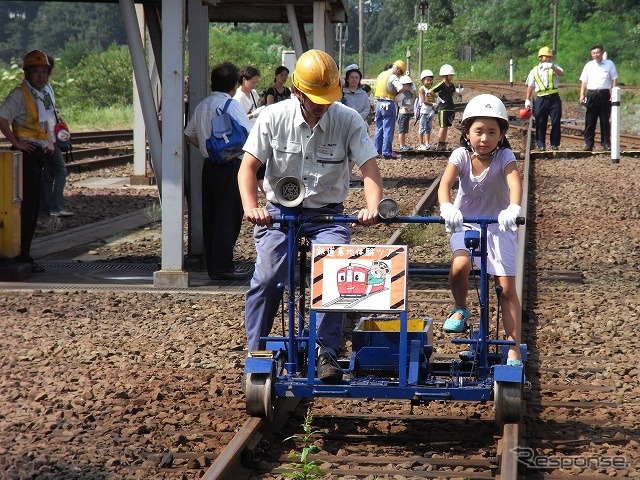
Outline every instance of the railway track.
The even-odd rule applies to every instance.
[[[638,396],[630,389],[635,382],[635,372],[624,354],[625,336],[632,324],[635,291],[618,301],[622,307],[629,302],[629,312],[620,307],[614,314],[604,313],[604,319],[597,317],[590,305],[604,302],[618,286],[613,282],[600,290],[588,288],[593,279],[583,275],[589,268],[588,259],[573,261],[569,270],[539,267],[534,285],[528,285],[529,321],[525,326],[533,346],[539,345],[539,351],[532,351],[526,373],[533,386],[527,394],[526,433],[520,425],[520,436],[527,436],[526,446],[546,458],[591,458],[598,455],[621,460],[632,466],[638,466],[637,448],[633,446],[640,416]],[[211,463],[220,465],[221,457],[231,455],[230,451],[217,451],[218,441],[230,445],[241,440],[233,434],[239,424],[250,430],[253,423],[262,423],[260,436],[248,438],[241,451],[255,463],[248,462],[255,469],[243,470],[239,457],[230,464],[231,478],[275,478],[286,468],[290,468],[289,452],[299,451],[299,447],[288,442],[278,451],[274,442],[282,443],[283,433],[268,443],[276,427],[261,420],[230,414],[223,408],[213,408],[201,391],[207,388],[207,378],[194,390],[203,405],[187,412],[187,417],[212,417],[220,418],[215,427],[193,427],[180,415],[171,425],[155,429],[153,425],[166,425],[162,414],[145,423],[152,426],[152,433],[146,433],[144,425],[119,439],[121,445],[135,442],[136,437],[144,437],[146,443],[138,448],[139,463],[130,466],[126,478],[140,473],[140,461],[155,468],[145,478],[201,478]],[[336,419],[326,413],[333,405],[316,403],[311,407],[321,425],[326,428],[331,450],[319,457],[337,467],[340,458],[351,455],[355,463],[358,459],[348,442],[362,442],[357,435],[379,438],[369,444],[389,460],[389,464],[375,465],[368,454],[369,468],[390,476],[403,470],[411,471],[414,462],[424,476],[435,470],[449,468],[456,462],[452,452],[460,448],[460,441],[453,437],[442,435],[442,443],[429,430],[441,429],[442,423],[427,423],[437,416],[440,422],[450,422],[469,435],[476,430],[465,426],[469,424],[488,431],[492,429],[490,404],[485,411],[473,412],[448,420],[446,411],[451,405],[420,411],[416,408],[404,421],[401,412],[383,414],[365,403],[349,407],[354,411]],[[534,201],[532,216],[555,226],[538,235],[555,238],[543,246],[532,241],[527,247],[532,256],[554,255],[559,258],[572,248],[583,249],[591,241],[586,228],[574,230],[572,235],[566,235],[559,225],[567,216],[590,215],[588,198],[581,206],[567,205],[548,207],[549,196]],[[623,467],[612,469],[565,466],[548,472],[533,465],[533,474],[539,479],[562,479],[575,478],[604,479],[612,476],[635,478],[638,469]],[[485,467],[497,464],[502,451],[512,449],[502,437],[495,441],[486,433],[487,442],[476,448],[472,461]],[[381,451],[387,438],[395,449],[394,435],[409,440],[422,435],[433,441],[416,446],[407,463],[399,462],[400,456],[391,451]],[[448,304],[447,294],[444,290],[439,301],[430,290],[438,287],[438,280],[416,282],[414,305]],[[566,176],[566,168],[558,175],[557,170],[565,161],[543,171],[542,178],[557,180],[557,190],[574,189],[580,177]],[[610,245],[633,228],[633,222],[627,220],[624,228],[602,240],[602,260],[610,262]],[[611,320],[614,326],[609,328],[611,337],[600,331],[582,336],[591,321],[605,323]],[[241,352],[216,345],[225,357],[236,360],[222,364],[227,368],[244,360]],[[298,434],[303,411],[310,406],[302,404],[289,424],[289,433]],[[604,205],[600,201],[591,213],[602,210],[611,213],[616,203],[612,191]],[[185,403],[184,397],[169,394],[162,403],[176,408]],[[226,402],[227,409],[238,409],[238,395],[233,394]],[[99,438],[119,438],[118,430],[109,428]],[[96,432],[112,413],[101,412],[96,425]],[[14,421],[29,424],[34,415],[17,415]],[[173,463],[160,463],[166,451],[173,452]],[[223,392],[234,388],[225,383],[208,389]],[[295,406],[277,407],[287,419]],[[616,326],[617,315],[628,319],[625,327]],[[450,472],[450,476],[472,478],[472,473]],[[222,478],[222,473],[209,470],[206,478]],[[349,429],[347,424],[353,416],[362,418]],[[623,268],[624,264],[610,263],[612,272]],[[628,238],[625,251],[638,245]],[[621,365],[614,369],[606,363],[613,360]],[[88,428],[83,434],[85,445],[91,433]],[[143,401],[142,389],[136,393],[136,401]],[[29,401],[24,397],[21,401],[27,413]],[[112,471],[105,461],[102,472]],[[435,158],[427,161],[444,163],[444,159]],[[183,389],[180,394],[188,396],[194,393]],[[120,398],[118,408],[127,403],[126,399]],[[540,169],[548,164],[543,160],[537,163]],[[549,311],[543,319],[542,305]],[[570,330],[572,335],[563,335],[562,329]],[[173,383],[167,392],[177,392]],[[335,422],[344,423],[344,428],[338,429]],[[590,177],[595,191],[598,182]],[[169,446],[159,447],[164,438]],[[429,416],[423,422],[415,416]],[[273,453],[265,460],[265,455],[271,448]],[[19,440],[27,432],[14,435]],[[446,346],[443,342],[436,344],[439,349]],[[456,352],[443,354],[455,358]],[[233,374],[226,379],[232,384]],[[149,381],[157,382],[161,375]],[[566,311],[576,314],[567,317]],[[372,433],[366,434],[370,424]],[[536,222],[529,223],[535,230]],[[65,396],[63,389],[57,395]],[[134,410],[143,408],[131,405]]]

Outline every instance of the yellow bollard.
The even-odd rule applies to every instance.
[[[21,231],[21,215],[20,211],[22,198],[22,153],[18,151],[3,149],[0,150],[0,259],[12,259],[20,255]]]

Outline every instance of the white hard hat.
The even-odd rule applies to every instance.
[[[401,84],[413,84],[413,82],[409,75],[404,75],[400,77],[399,80]]]
[[[357,64],[351,64],[344,68],[345,73],[350,71],[353,70],[359,70],[359,68]]]
[[[462,118],[462,124],[466,126],[467,120],[478,117],[489,117],[496,118],[505,130],[508,126],[508,114],[505,106],[499,98],[490,94],[480,94],[470,100],[464,110]]]
[[[451,75],[455,75],[455,72],[452,66],[448,64],[445,64],[440,67],[439,76]]]
[[[425,70],[423,70],[420,75],[420,80],[422,80],[426,77],[433,77],[434,75],[432,71],[427,69]]]

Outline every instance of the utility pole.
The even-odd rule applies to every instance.
[[[364,0],[359,0],[359,11],[358,9],[359,17],[359,29],[358,27],[359,35],[359,63],[358,63],[360,70],[364,77],[365,73],[364,46]]]
[[[557,14],[558,0],[553,0],[553,30],[552,49],[553,55],[556,56],[557,54]]]
[[[429,2],[425,0],[420,0],[416,5],[415,12],[416,22],[418,26],[419,36],[419,49],[418,47],[419,58],[418,62],[419,66],[418,71],[422,71],[423,67],[423,46],[424,32],[426,32],[428,28],[428,16]],[[427,20],[425,23],[425,10],[427,13]],[[420,11],[419,16],[419,22],[418,19],[418,10]]]

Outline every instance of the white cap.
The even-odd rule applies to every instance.
[[[359,68],[357,64],[351,64],[346,67],[345,68],[345,73],[351,70],[359,70]]]
[[[406,75],[404,75],[400,77],[399,80],[401,84],[412,84],[413,82],[410,76]]]

